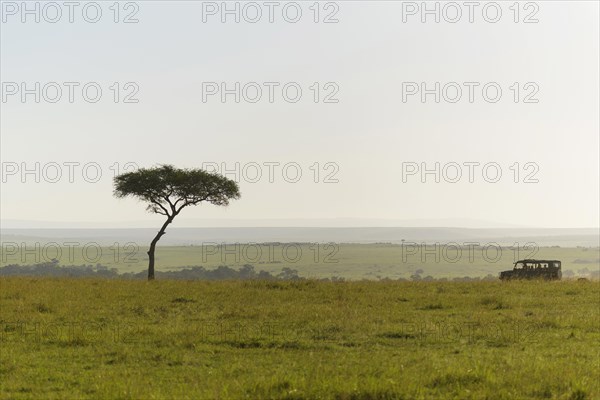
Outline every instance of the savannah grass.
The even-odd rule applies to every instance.
[[[30,278],[0,278],[1,398],[28,399],[103,398],[160,399],[247,398],[328,399],[600,399],[600,326],[600,283],[573,281],[545,282],[416,282],[224,281],[220,282],[159,280],[154,282],[123,280]]]

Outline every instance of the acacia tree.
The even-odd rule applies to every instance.
[[[166,216],[166,220],[152,241],[149,248],[148,279],[154,280],[155,250],[156,244],[165,233],[167,227],[186,206],[194,206],[205,201],[215,205],[223,206],[228,205],[231,199],[238,199],[241,195],[237,183],[217,173],[212,173],[199,169],[179,169],[169,165],[162,165],[151,168],[141,168],[136,171],[122,174],[114,178],[114,195],[119,198],[131,196],[148,203],[147,211]]]

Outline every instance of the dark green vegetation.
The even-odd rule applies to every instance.
[[[585,281],[535,282],[380,282],[250,281],[216,282],[159,280],[155,282],[95,279],[4,278],[0,280],[1,361],[1,398],[182,398],[223,398],[452,399],[599,399],[600,283]]]

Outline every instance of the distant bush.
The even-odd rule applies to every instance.
[[[11,264],[0,268],[0,276],[42,276],[65,277],[85,277],[92,276],[96,277],[115,278],[119,276],[117,268],[109,268],[100,264],[92,265],[83,265],[59,266],[59,260],[54,259],[50,261],[31,265],[25,265]]]
[[[262,270],[257,272],[253,265],[247,264],[238,269],[223,265],[213,269],[207,269],[201,266],[187,266],[177,270],[156,272],[156,278],[176,280],[208,280],[212,281],[225,280],[276,280],[285,281],[306,280],[299,275],[297,270],[285,267],[278,273],[272,273]],[[0,276],[33,276],[56,277],[88,277],[134,279],[147,279],[147,271],[135,272],[119,273],[117,268],[109,268],[100,264],[92,265],[78,265],[60,266],[58,259],[53,261],[29,265],[11,264],[0,268]],[[473,281],[494,281],[499,277],[489,274],[484,277],[471,277],[467,276],[450,278],[444,277],[436,278],[430,275],[423,277],[419,274],[412,274],[409,279],[403,278],[395,279],[397,281],[421,281],[425,282],[444,281],[466,282]],[[344,282],[345,278],[337,276],[319,279],[320,281],[337,282]],[[378,276],[378,280],[388,281],[395,280],[388,277],[382,277]],[[592,278],[598,278],[598,272],[587,273]]]
[[[60,266],[57,260],[30,265],[11,264],[0,268],[0,276],[35,276],[58,277],[91,277],[137,279],[147,279],[147,271],[142,271],[135,273],[126,273],[120,274],[116,268],[109,268],[100,264],[92,265],[82,265]],[[157,272],[156,276],[160,278],[169,279],[198,280],[241,280],[250,279],[273,280],[299,280],[298,271],[286,267],[279,273],[275,275],[265,271],[256,272],[253,265],[247,264],[238,270],[225,266],[220,266],[215,269],[206,269],[201,266],[191,266],[175,271]]]

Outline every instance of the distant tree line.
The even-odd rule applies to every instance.
[[[0,268],[0,276],[35,276],[58,277],[100,277],[111,278],[119,276],[117,268],[109,268],[100,264],[92,265],[81,265],[59,266],[59,261],[54,259],[50,261],[29,265],[10,264]]]
[[[147,279],[147,272],[143,271],[137,272],[119,273],[118,268],[110,268],[101,264],[91,265],[76,265],[60,266],[59,261],[54,259],[48,262],[27,265],[11,264],[0,268],[0,276],[29,276],[52,277],[91,277],[121,279]],[[285,267],[278,273],[272,273],[262,270],[257,272],[253,265],[247,264],[238,269],[223,265],[213,269],[207,269],[201,266],[188,266],[174,271],[157,271],[155,276],[167,279],[194,280],[287,280],[302,280],[307,278],[300,277],[297,270]],[[450,278],[443,277],[435,278],[430,275],[422,276],[424,270],[418,270],[408,278],[400,278],[394,279],[387,277],[377,277],[381,281],[452,281],[457,282],[480,281],[494,281],[499,278],[491,274],[481,277],[471,277],[467,276]],[[592,279],[600,279],[600,271],[592,271],[585,268],[578,271],[579,276],[586,276]],[[346,280],[342,277],[335,276],[328,278],[323,278],[318,280],[338,282]],[[572,270],[563,271],[563,278],[572,278],[576,277]]]
[[[56,277],[91,277],[133,279],[147,279],[147,271],[124,273],[120,274],[117,268],[109,268],[100,264],[92,265],[78,265],[60,266],[58,260],[50,260],[52,261],[28,265],[11,264],[0,268],[0,276],[33,276]],[[234,269],[227,266],[220,266],[214,269],[206,269],[201,266],[192,266],[173,271],[157,272],[156,275],[167,279],[202,280],[237,280],[252,279],[275,280],[299,280],[298,271],[286,267],[282,269],[280,273],[274,274],[262,270],[256,273],[254,266],[247,264],[239,269]]]

